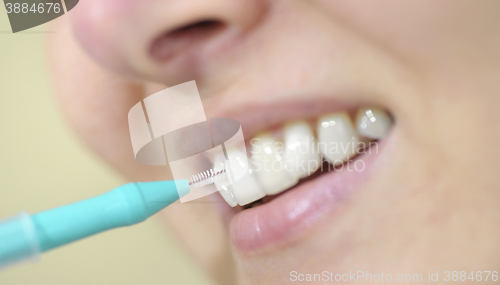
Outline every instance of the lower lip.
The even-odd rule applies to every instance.
[[[268,249],[273,249],[285,246],[305,235],[316,224],[332,212],[338,209],[347,202],[349,197],[366,183],[375,157],[381,153],[372,152],[361,155],[350,162],[351,168],[350,172],[346,167],[338,171],[332,171],[309,181],[303,183],[279,196],[265,204],[239,212],[233,217],[230,227],[230,234],[233,245],[239,252],[247,254]],[[361,166],[360,159],[365,163],[361,171]],[[358,164],[357,171],[353,168]],[[380,144],[377,152],[381,150]]]

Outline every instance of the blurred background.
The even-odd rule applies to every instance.
[[[32,213],[99,195],[126,182],[102,162],[79,141],[61,116],[54,99],[45,51],[45,36],[50,32],[50,25],[45,24],[13,35],[3,6],[0,13],[0,220],[25,210]],[[157,217],[153,217],[142,224],[110,231],[43,254],[40,261],[33,263],[26,263],[0,271],[0,285],[19,284],[206,284],[210,284],[204,276]]]

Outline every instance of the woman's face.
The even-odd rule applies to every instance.
[[[422,274],[425,281],[429,272],[449,270],[495,270],[500,263],[498,223],[500,219],[499,186],[500,153],[496,150],[500,137],[495,122],[500,120],[498,91],[500,86],[500,1],[433,1],[233,0],[189,1],[85,0],[71,12],[68,32],[59,32],[54,41],[54,65],[59,81],[60,99],[68,117],[81,135],[101,156],[132,180],[168,179],[165,169],[140,165],[135,161],[128,137],[127,112],[138,101],[158,90],[194,79],[204,100],[207,117],[230,117],[240,121],[246,138],[251,139],[263,132],[282,133],[284,125],[299,120],[310,121],[316,134],[316,122],[321,116],[375,105],[388,111],[393,119],[392,130],[378,141],[377,151],[359,156],[366,167],[361,171],[340,171],[325,173],[284,192],[273,200],[249,209],[231,208],[216,194],[189,204],[175,204],[162,214],[188,249],[216,280],[233,284],[235,279],[244,284],[285,284],[299,274],[345,273],[360,271],[376,274]],[[80,48],[92,57],[99,67],[81,54]],[[66,71],[76,65],[80,67],[72,75]]]

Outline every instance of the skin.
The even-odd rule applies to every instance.
[[[127,0],[85,0],[56,23],[58,31],[50,39],[51,59],[58,97],[62,110],[80,137],[101,157],[131,181],[170,179],[168,168],[142,165],[135,161],[129,139],[127,113],[132,106],[143,98],[168,86],[195,79],[204,100],[207,117],[214,115],[231,117],[247,107],[295,102],[297,111],[304,105],[299,102],[331,99],[355,105],[376,104],[389,110],[395,119],[392,133],[381,142],[384,147],[367,182],[347,200],[339,204],[308,226],[304,233],[260,251],[248,252],[240,249],[229,237],[230,220],[221,214],[215,203],[174,205],[160,213],[191,254],[215,281],[221,284],[288,284],[291,270],[303,273],[366,271],[373,273],[422,273],[425,281],[428,271],[463,270],[497,270],[500,263],[500,231],[499,152],[500,136],[495,123],[500,120],[500,80],[500,1],[372,1],[286,0],[147,1]],[[161,34],[206,19],[217,20],[227,25],[221,32],[205,30],[187,41],[182,35],[169,37],[154,54],[151,50],[152,42]],[[242,120],[246,139],[272,127],[252,119]]]

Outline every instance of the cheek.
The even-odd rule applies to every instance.
[[[478,2],[463,0],[419,1],[409,1],[387,0],[359,2],[355,1],[331,0],[315,0],[329,13],[345,22],[355,32],[367,35],[378,43],[384,48],[397,53],[422,65],[423,63],[431,67],[450,64],[448,60],[455,62],[457,58],[449,59],[452,53],[468,53],[472,48],[477,50],[473,52],[483,53],[477,49],[481,46],[491,46],[487,39],[498,32],[498,4],[493,1],[489,2],[485,1]],[[462,60],[464,55],[458,55]],[[477,41],[481,43],[474,46]],[[470,57],[476,57],[472,53]]]
[[[385,45],[409,45],[420,44],[421,36],[428,33],[427,26],[436,26],[432,22],[436,20],[433,14],[441,11],[437,6],[427,2],[413,2],[392,0],[361,2],[354,1],[324,0],[318,0],[322,6],[326,7],[330,12],[348,23],[352,27],[380,41],[383,41]]]

